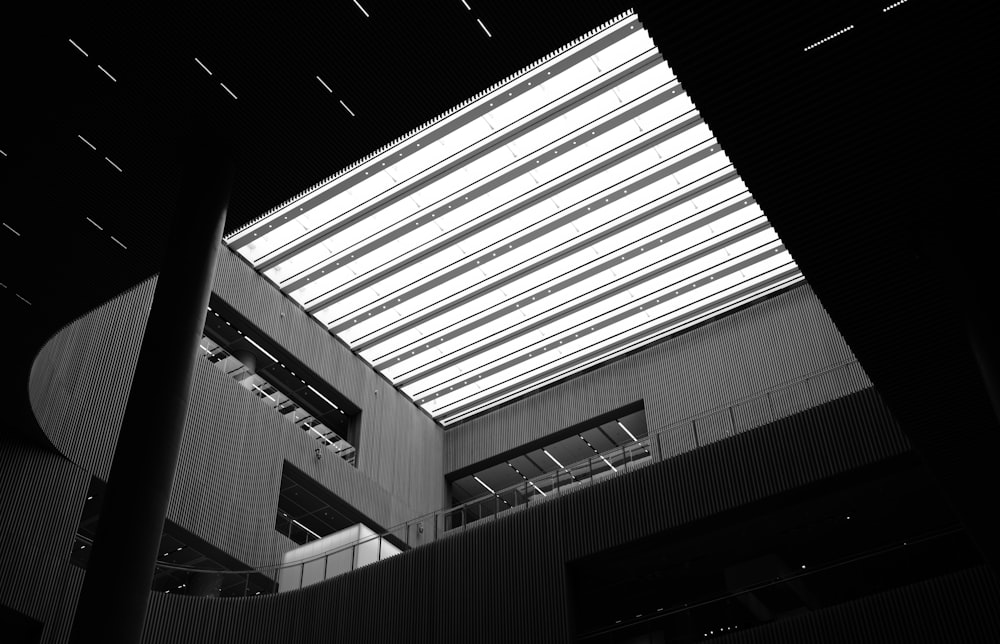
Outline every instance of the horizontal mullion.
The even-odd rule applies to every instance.
[[[430,275],[419,276],[409,283],[386,292],[366,309],[360,307],[344,313],[330,327],[334,333],[341,333],[351,328],[357,319],[380,313],[384,308],[383,302],[394,299],[393,307],[409,301],[472,271],[485,270],[494,262],[502,262],[506,256],[575,221],[606,208],[614,209],[618,202],[719,152],[713,149],[706,149],[715,139],[709,139],[680,152],[656,165],[645,168],[614,186],[603,187],[582,200],[550,215],[548,223],[543,219],[523,229],[511,232],[487,246],[457,260],[449,267],[442,267]],[[720,184],[738,178],[734,171],[721,178],[708,182],[709,188],[695,187],[676,201],[683,203]],[[666,196],[660,196],[621,215],[612,216],[601,226],[608,226],[625,215],[633,213]],[[632,225],[642,223],[667,208],[657,207],[637,219]],[[487,283],[496,285],[498,276],[512,269],[506,268],[482,281],[484,289]],[[665,194],[678,194],[706,178],[702,177]],[[560,259],[566,252],[562,251],[553,255],[552,262]],[[706,177],[723,172],[723,168],[711,172]],[[521,265],[526,267],[531,258],[522,261]],[[559,245],[544,251],[551,252]],[[510,280],[500,279],[506,283]]]
[[[243,230],[226,240],[226,244],[235,251],[256,240],[256,235],[267,224],[290,212],[305,212],[318,206],[333,196],[333,189],[348,190],[367,179],[361,172],[375,167],[378,163],[401,153],[407,157],[418,151],[421,145],[427,146],[522,95],[526,91],[551,77],[557,76],[583,61],[632,35],[637,19],[632,15],[590,36],[527,73],[502,84],[470,104],[389,148],[340,177],[334,177],[324,185],[272,215]]]
[[[397,181],[383,192],[351,206],[337,219],[326,223],[286,243],[280,257],[276,255],[260,260],[259,269],[266,271],[275,268],[300,255],[304,249],[318,247],[334,235],[340,234],[375,214],[390,209],[444,179],[455,176],[460,170],[501,151],[537,130],[571,113],[586,103],[599,100],[615,87],[664,63],[655,50],[629,62],[633,65],[591,87],[584,86],[553,100],[514,122],[470,144],[412,176]],[[357,245],[379,239],[382,246],[408,232],[410,224],[426,225],[439,214],[424,215],[416,221],[399,224],[403,219],[412,217],[433,206],[424,205],[391,224],[371,233],[351,246],[349,253],[364,255],[367,251]],[[337,251],[304,268],[300,268],[280,281],[281,288],[289,292],[304,286],[326,266],[338,260],[343,262],[345,249]],[[672,78],[643,93],[647,95],[676,83],[676,78]],[[490,172],[472,182],[484,180],[503,168]],[[554,139],[570,136],[571,132]],[[588,127],[589,122],[576,128]],[[458,191],[468,188],[468,183]]]
[[[661,260],[655,264],[618,277],[611,281],[596,287],[591,293],[583,296],[568,306],[558,305],[544,312],[522,320],[491,335],[489,340],[482,344],[475,342],[465,349],[430,361],[394,377],[394,384],[403,387],[467,360],[473,355],[494,349],[519,337],[533,332],[557,320],[594,306],[609,297],[623,293],[639,285],[680,269],[692,262],[722,250],[730,245],[771,228],[766,219],[761,215],[755,219],[720,233],[692,248],[685,249]],[[617,255],[612,258],[606,257],[590,273],[595,274],[608,270],[619,264],[621,260]],[[484,322],[477,321],[474,326],[481,326]],[[557,284],[551,287],[557,291]]]
[[[535,383],[543,381],[557,374],[568,375],[592,361],[598,362],[605,361],[623,347],[628,347],[640,339],[671,334],[673,330],[703,318],[713,317],[727,308],[742,302],[749,295],[785,281],[799,273],[798,266],[785,270],[786,265],[770,270],[764,280],[745,286],[741,282],[727,289],[728,294],[721,297],[712,295],[684,307],[688,311],[645,325],[634,333],[624,333],[617,340],[593,346],[570,357],[565,361],[540,365],[519,375],[517,381],[504,381],[487,388],[428,411],[436,418],[444,416],[454,416],[479,405],[494,406],[496,399],[518,390],[530,390],[536,388]],[[422,404],[429,401],[425,400],[418,401]]]
[[[592,101],[600,100],[609,89],[600,90],[604,83],[588,89],[588,85],[600,80],[599,76],[526,114],[512,123],[490,131],[469,142],[442,159],[434,160],[430,166],[409,177],[397,179],[390,173],[394,166],[375,168],[374,173],[386,172],[392,181],[391,185],[344,210],[344,214],[315,226],[297,237],[287,241],[257,258],[256,265],[262,271],[270,270],[305,248],[321,243],[335,234],[433,184],[484,157],[513,143],[548,123]],[[627,62],[627,68],[614,74],[610,80],[624,82],[662,64],[662,57],[647,51]],[[677,79],[673,77],[616,109],[635,104],[658,89],[674,85],[679,90]],[[345,192],[330,193],[330,199]],[[614,68],[601,74],[613,74]]]
[[[399,263],[391,265],[391,271],[402,271],[446,247],[450,247],[509,218],[518,212],[548,199],[571,187],[597,176],[603,171],[618,164],[636,154],[649,149],[704,122],[694,109],[657,128],[666,128],[653,135],[647,132],[617,146],[600,157],[587,161],[571,171],[565,173],[511,200],[516,201],[515,205],[502,204],[479,215],[465,224],[461,232],[447,238],[441,237],[435,239],[430,244]],[[313,313],[323,308],[334,301],[361,291],[383,279],[386,268],[377,273],[369,272],[336,288],[302,303],[308,312]],[[666,127],[685,116],[690,118],[675,125]],[[587,168],[578,172],[579,168]]]
[[[579,252],[606,239],[691,201],[695,198],[738,178],[737,174],[733,171],[694,188],[667,202],[651,208],[641,215],[629,220],[623,218],[647,206],[647,203],[616,218],[622,222],[588,237],[569,240],[563,249],[551,254],[543,264],[525,264],[517,267],[501,278],[483,282],[481,288],[461,295],[455,300],[444,298],[430,306],[438,308],[444,306],[453,309],[477,298],[487,291],[503,287],[525,277],[536,270]],[[709,214],[704,214],[720,204],[713,204],[678,221],[672,222],[653,235],[662,234],[656,243],[668,243],[706,224],[726,216],[756,202],[749,196],[740,204],[735,204]],[[380,335],[369,338],[364,342],[354,344],[354,350],[364,351],[384,341],[387,336],[404,332],[437,316],[437,310],[429,308],[422,314],[400,324],[393,323],[374,332]],[[477,320],[475,324],[486,323],[513,311],[517,302],[512,301],[506,307],[487,317]],[[376,361],[384,360],[386,356],[411,348],[407,346],[378,357]],[[448,332],[447,339],[460,335],[463,331]],[[385,368],[389,363],[377,362],[375,368]],[[679,192],[697,182],[680,187]],[[588,270],[579,277],[584,278],[590,275]],[[598,256],[592,263],[601,261]],[[562,274],[552,279],[561,279]]]
[[[795,267],[744,288],[739,292],[712,302],[693,311],[659,324],[654,329],[643,329],[643,333],[635,334],[609,345],[603,345],[596,351],[580,356],[570,364],[559,363],[558,368],[547,369],[528,380],[513,384],[486,396],[470,400],[471,396],[466,398],[467,404],[447,411],[432,411],[432,416],[445,425],[460,421],[563,379],[582,370],[602,363],[640,347],[662,339],[700,322],[715,317],[725,311],[755,300],[777,289],[783,288],[801,278],[801,272]]]
[[[574,327],[590,327],[587,331],[573,333],[572,327],[551,336],[543,343],[517,349],[476,368],[473,373],[479,378],[492,376],[507,370],[512,363],[551,349],[556,350],[573,334],[573,340],[578,339],[581,334],[585,337],[607,327],[632,317],[649,306],[668,302],[682,293],[743,270],[784,249],[782,245],[749,255],[755,251],[759,251],[761,247],[753,249],[744,253],[745,258],[734,262],[737,258],[729,258],[712,267],[698,272],[702,277],[694,279],[688,277],[660,288],[660,292],[677,289],[675,294],[665,293],[648,295],[632,303],[627,307],[612,315],[600,319],[606,312],[593,317],[586,321],[575,324]],[[452,378],[436,385],[437,391],[433,387],[413,393],[414,398],[421,396],[425,398],[433,391],[437,394],[443,393],[440,389],[456,379]],[[773,246],[774,241],[768,241],[761,246]],[[400,387],[406,386],[393,381]],[[464,374],[458,378],[469,376]],[[485,369],[489,365],[495,365]]]
[[[376,270],[368,270],[361,275],[332,287],[322,293],[298,299],[309,312],[325,307],[326,302],[356,293],[381,279],[390,271],[399,271],[423,260],[446,247],[450,247],[514,215],[521,210],[538,204],[639,152],[646,150],[701,123],[701,119],[694,108],[650,130],[621,143],[567,171],[512,198],[508,202],[491,207],[450,230],[384,263]],[[515,160],[508,172],[479,180],[485,182],[463,195],[461,190],[452,201],[439,201],[439,206],[398,228],[361,246],[353,246],[341,254],[350,253],[352,258],[379,251],[421,225],[433,225],[437,217],[449,215],[452,208],[473,205],[476,199],[488,195],[502,186],[527,176],[540,167],[538,158],[533,166],[530,156]],[[568,134],[562,146],[564,153],[574,148],[571,139],[595,138],[606,132],[604,126],[620,120],[615,117],[600,125],[581,128],[585,131],[593,127],[589,135],[575,136]],[[656,96],[636,108],[641,113],[662,104]],[[557,148],[546,153],[546,164],[559,156]],[[323,259],[326,265],[339,258],[343,264],[348,261],[342,256]],[[691,114],[695,115],[677,125],[668,126]],[[287,293],[295,293],[289,284],[281,289]],[[633,119],[633,115],[614,126],[619,126]]]

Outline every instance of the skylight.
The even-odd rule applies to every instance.
[[[627,13],[228,237],[226,242],[440,422],[450,424],[703,321],[802,279],[799,270],[681,85],[634,14]]]

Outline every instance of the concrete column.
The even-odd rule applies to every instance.
[[[183,140],[177,151],[183,171],[174,224],[165,252],[108,481],[100,519],[71,635],[73,643],[132,644],[140,640],[189,399],[198,343],[203,330],[228,204],[233,172],[230,146],[208,131],[199,131]]]

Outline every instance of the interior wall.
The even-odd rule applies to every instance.
[[[315,440],[290,426],[288,421],[205,360],[196,360],[191,398],[166,518],[249,565],[266,566],[277,560],[285,548],[274,529],[282,465],[287,459],[363,514],[376,526],[389,527],[443,506],[444,491],[440,431],[430,420],[385,391],[362,406],[362,454],[358,469],[329,453],[328,458],[315,459]],[[37,421],[57,449],[87,471],[107,480],[156,283],[155,276],[64,327],[41,349],[33,365],[29,382],[29,396]],[[297,341],[299,358],[324,378],[351,364],[362,382],[357,359],[349,355],[339,364],[328,357],[342,347],[298,309],[286,316],[302,326],[306,341]],[[267,284],[259,285],[265,293],[285,299]],[[429,439],[420,445],[421,429]],[[229,291],[240,288],[229,281]]]
[[[354,354],[297,304],[283,294],[268,280],[257,273],[237,254],[224,247],[220,251],[213,291],[248,321],[362,409],[359,419],[358,469],[384,488],[398,505],[398,511],[407,506],[420,515],[445,506],[446,492],[443,476],[443,434],[439,425]]]
[[[768,425],[585,488],[375,564],[298,591],[229,601],[154,594],[143,641],[149,644],[263,641],[279,643],[337,641],[517,642],[570,642],[572,633],[566,562],[698,521],[910,450],[908,443],[874,390],[869,388]]]
[[[0,526],[0,603],[43,623],[42,642],[57,642],[67,638],[82,580],[82,571],[70,565],[70,555],[90,480],[90,474],[59,454],[2,434],[0,438]]]
[[[696,328],[447,429],[445,437],[445,471],[450,473],[541,439],[555,432],[641,400],[644,404],[649,432],[665,428],[686,419],[853,360],[854,356],[809,286],[803,284]],[[855,376],[827,383],[829,399],[871,385],[859,367]]]

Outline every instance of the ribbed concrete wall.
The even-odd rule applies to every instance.
[[[69,563],[73,540],[86,497],[91,475],[58,454],[0,436],[0,526],[0,603],[44,623],[43,642],[56,642],[68,636],[68,629],[83,579]]]
[[[257,598],[213,600],[155,594],[143,641],[152,644],[203,642],[324,642],[333,641],[466,643],[471,642],[568,642],[572,637],[566,562],[682,525],[908,451],[908,444],[875,392],[870,388],[759,428],[632,472],[619,475],[602,484],[551,501],[302,590]]]
[[[441,508],[446,500],[443,476],[443,435],[438,425],[353,354],[296,304],[279,292],[273,284],[258,274],[235,253],[224,248],[220,251],[214,287],[214,292],[248,321],[362,409],[359,429],[358,468],[391,494],[392,498],[422,514]]]
[[[249,565],[273,564],[284,549],[273,530],[283,461],[289,460],[370,519],[373,524],[388,527],[443,506],[444,486],[440,429],[392,390],[368,401],[362,408],[361,447],[365,454],[356,468],[337,458],[314,459],[315,442],[206,361],[198,360],[167,518]],[[84,469],[106,480],[120,429],[156,279],[150,279],[63,328],[41,349],[31,371],[29,394],[35,417],[55,447]],[[341,365],[323,356],[344,349],[297,308],[284,317],[302,326],[303,339],[291,343],[299,348],[296,356],[324,378],[362,365],[349,352]],[[258,286],[281,301],[286,301],[266,284]],[[392,485],[382,483],[392,475]]]
[[[455,471],[640,400],[644,402],[647,424],[650,430],[665,428],[687,418],[712,410],[853,359],[851,351],[810,288],[804,284],[769,299],[500,408],[448,429],[445,440],[447,473]],[[818,403],[871,385],[859,367],[855,372],[828,376],[815,391]],[[693,437],[677,436],[678,446],[693,442]],[[705,436],[712,437],[710,419],[705,421]],[[758,419],[739,419],[745,426]]]

